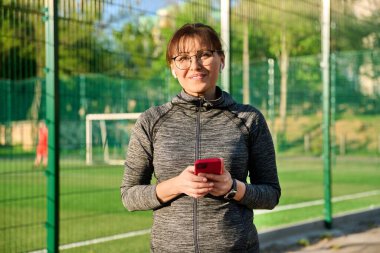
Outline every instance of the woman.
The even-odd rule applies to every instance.
[[[177,78],[183,89],[171,102],[150,109],[143,113],[137,121],[129,144],[121,190],[123,204],[129,211],[154,209],[154,219],[151,235],[151,252],[259,252],[259,245],[257,232],[253,222],[253,209],[272,209],[277,205],[281,192],[278,179],[273,142],[263,115],[252,106],[237,104],[228,93],[222,91],[216,84],[220,72],[224,64],[224,55],[219,37],[211,27],[201,24],[186,24],[175,32],[167,47],[167,61],[175,78]],[[223,175],[201,173],[195,176],[193,166],[195,159],[217,157],[224,159]],[[153,173],[157,180],[157,184],[150,184]],[[250,176],[250,183],[245,179]]]

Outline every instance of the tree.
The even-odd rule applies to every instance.
[[[255,29],[254,25],[254,18],[253,11],[255,6],[253,1],[240,1],[234,8],[235,15],[233,15],[232,22],[233,26],[236,27],[237,33],[236,31],[237,36],[233,38],[238,40],[240,45],[241,45],[236,54],[241,56],[242,76],[242,87],[243,104],[250,104],[250,60],[252,57],[252,53],[250,49],[251,40],[252,40]],[[235,42],[233,45],[238,46]],[[242,26],[238,25],[242,23]]]
[[[10,121],[14,120],[10,114],[11,110],[12,104],[11,100],[14,88],[13,81],[34,77],[37,70],[38,63],[36,45],[32,42],[37,41],[35,37],[38,32],[32,21],[36,15],[23,12],[14,1],[0,1],[0,15],[2,18],[0,21],[0,56],[0,79],[4,79],[9,80],[9,85],[7,95],[8,104],[5,106],[8,108],[6,130],[6,144],[11,144],[11,126]],[[41,92],[40,86],[36,85],[35,84],[36,96],[40,96]],[[35,118],[38,117],[38,111],[30,109],[30,112],[35,112],[31,115]],[[31,108],[35,108],[37,103],[32,103]]]
[[[318,24],[319,18],[319,9],[307,2],[301,1],[286,0],[288,1],[281,1],[279,6],[268,4],[263,1],[258,1],[259,13],[262,11],[262,22],[269,25],[263,25],[263,29],[267,29],[271,31],[270,36],[266,37],[270,42],[270,47],[269,52],[277,58],[279,63],[281,76],[280,87],[280,105],[279,109],[280,117],[280,127],[278,131],[280,135],[285,133],[286,129],[288,85],[288,79],[289,63],[290,57],[307,54],[315,54],[319,52],[320,46],[320,36]]]

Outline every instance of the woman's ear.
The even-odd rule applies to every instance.
[[[177,78],[177,76],[173,68],[172,70],[172,74],[174,78]]]
[[[221,72],[224,68],[225,64],[224,66],[224,59],[225,61],[224,57],[225,56],[221,57],[221,62],[219,71]]]

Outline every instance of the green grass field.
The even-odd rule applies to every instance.
[[[106,237],[138,230],[149,229],[152,223],[151,212],[127,212],[121,204],[119,187],[123,172],[123,166],[109,166],[103,165],[87,167],[82,162],[65,160],[61,163],[60,186],[61,195],[60,204],[60,245]],[[0,227],[0,252],[26,252],[46,248],[46,231],[45,227],[46,213],[46,178],[42,169],[36,169],[32,168],[33,158],[0,159],[0,167]],[[282,188],[282,195],[279,207],[298,203],[323,199],[323,173],[322,160],[314,157],[278,157],[278,164],[279,175]],[[380,159],[375,157],[367,158],[337,159],[332,172],[333,184],[332,188],[334,197],[376,190],[380,190]],[[323,218],[323,205],[316,205],[307,207],[267,213],[256,213],[255,222],[259,231],[275,227],[318,218]],[[149,234],[64,250],[68,252],[149,252]],[[380,193],[372,196],[335,202],[333,208],[334,215],[344,212],[380,206]]]

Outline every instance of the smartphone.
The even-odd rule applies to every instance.
[[[221,158],[207,158],[203,159],[200,159],[196,160],[194,164],[195,168],[195,175],[198,175],[198,173],[205,173],[220,174],[218,175],[223,174],[224,160]]]

